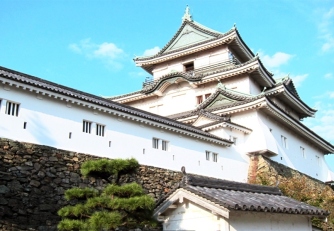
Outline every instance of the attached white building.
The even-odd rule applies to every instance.
[[[263,231],[276,230],[292,230],[309,231],[313,230],[311,220],[313,216],[324,220],[328,212],[290,198],[283,196],[278,188],[265,186],[254,185],[210,178],[197,176],[185,175],[179,187],[170,193],[168,197],[161,201],[154,212],[154,216],[162,222],[164,230],[188,230],[205,231],[209,230],[230,231],[240,231],[259,230]]]

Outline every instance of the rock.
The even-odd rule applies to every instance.
[[[33,166],[33,163],[31,161],[27,161],[26,163],[25,161],[25,165],[29,166]]]
[[[30,185],[35,187],[39,187],[40,186],[40,182],[35,180],[31,180],[33,181],[30,181]]]
[[[39,171],[37,175],[40,179],[41,178],[45,177],[45,173],[41,171]]]
[[[1,197],[0,198],[0,205],[4,205],[8,204],[8,202],[5,198]]]
[[[22,186],[18,180],[14,180],[10,182],[7,184],[7,185],[9,189],[13,192],[16,192],[21,190],[22,188]]]
[[[0,185],[0,194],[5,194],[11,191],[10,190],[10,189],[4,185]]]
[[[51,156],[50,158],[49,156],[49,161],[58,161],[58,158],[56,157]]]
[[[51,204],[41,204],[39,207],[40,210],[43,211],[49,211],[54,209],[54,206]]]
[[[34,168],[37,172],[41,167],[41,165],[39,163],[36,163],[34,164]]]

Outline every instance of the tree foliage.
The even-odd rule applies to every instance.
[[[312,182],[304,176],[298,176],[288,177],[278,176],[280,182],[278,186],[284,195],[317,207],[319,207],[330,212],[330,214],[328,217],[328,221],[326,222],[317,218],[312,218],[312,224],[325,230],[334,230],[334,193],[333,189],[329,186],[318,187],[314,184],[309,183]],[[276,184],[276,182],[271,180],[268,174],[264,173],[258,175],[258,179],[257,183],[264,185],[268,185],[272,186]]]
[[[120,175],[135,171],[139,165],[135,159],[116,159],[112,160],[104,159],[87,161],[81,165],[81,172],[85,177],[90,176],[100,176],[104,178],[108,178],[112,175],[116,179],[113,183],[108,185],[100,192],[91,188],[73,188],[66,191],[64,196],[68,200],[75,200],[79,202],[74,205],[69,205],[62,208],[58,211],[58,215],[63,218],[58,225],[58,230],[69,231],[89,231],[112,230],[119,228],[140,228],[144,226],[154,227],[157,223],[152,218],[152,213],[155,203],[152,197],[146,195],[141,186],[136,183],[132,183],[120,185],[118,181]]]

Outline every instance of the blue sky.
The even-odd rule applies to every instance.
[[[310,106],[319,110],[314,118],[306,119],[304,123],[327,140],[334,143],[334,0],[210,0],[206,1],[192,0],[144,0],[140,1],[128,0],[117,1],[105,0],[88,1],[60,0],[55,1],[29,0],[0,0],[0,7],[0,66],[6,67],[100,96],[112,96],[139,90],[147,74],[134,64],[133,58],[156,51],[164,46],[179,28],[186,5],[190,5],[190,11],[194,20],[206,26],[221,32],[227,32],[235,23],[243,39],[254,53],[258,53],[265,66],[278,78],[288,75],[293,79],[301,98]],[[334,168],[334,155],[329,155],[328,159],[333,170]]]

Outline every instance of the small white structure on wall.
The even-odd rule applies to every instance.
[[[155,217],[162,222],[164,230],[188,230],[205,231],[209,230],[222,231],[240,231],[259,230],[263,231],[270,230],[299,230],[301,231],[312,230],[311,218],[316,217],[324,220],[328,214],[328,212],[310,205],[283,196],[278,188],[265,186],[253,185],[205,177],[186,175],[181,183],[179,188],[171,192],[169,196],[158,205],[154,212]]]

